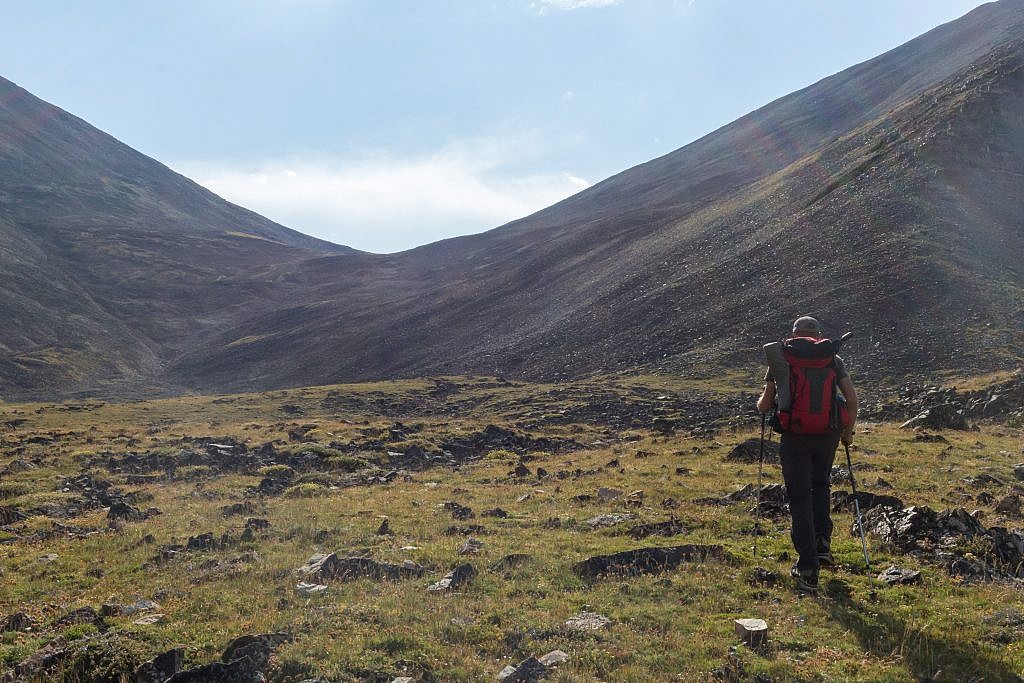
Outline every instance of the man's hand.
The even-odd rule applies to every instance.
[[[851,446],[853,442],[854,431],[852,427],[848,427],[843,429],[841,433],[841,439],[842,443],[846,446]]]

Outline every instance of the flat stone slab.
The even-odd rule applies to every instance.
[[[737,636],[743,642],[752,648],[762,647],[768,643],[768,626],[765,620],[757,618],[742,618],[734,620],[734,629]]]
[[[420,565],[409,561],[399,564],[379,562],[367,557],[338,557],[335,553],[314,555],[296,572],[308,582],[323,583],[332,579],[343,580],[351,580],[361,578],[370,578],[376,580],[388,580],[392,581],[423,576],[425,569]]]
[[[582,611],[568,619],[565,623],[566,627],[575,631],[591,631],[602,630],[611,624],[611,619],[603,615],[594,612]]]
[[[884,571],[877,575],[877,579],[889,585],[903,585],[920,584],[922,580],[920,571],[904,569],[895,565],[892,565]]]
[[[583,579],[592,580],[607,575],[632,575],[661,572],[673,569],[683,563],[715,561],[723,561],[725,557],[724,548],[719,545],[705,545],[688,544],[672,547],[655,547],[641,548],[608,555],[595,556],[573,565],[573,571]]]

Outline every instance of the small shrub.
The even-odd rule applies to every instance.
[[[262,476],[274,479],[292,479],[296,473],[294,471],[290,466],[282,464],[275,464],[273,465],[269,465],[259,468],[258,473]]]
[[[367,468],[370,464],[362,458],[345,455],[339,455],[327,458],[326,465],[333,470],[351,473]]]
[[[215,471],[208,465],[191,465],[178,468],[176,471],[176,478],[191,481],[205,479],[211,477]]]
[[[294,485],[286,489],[284,492],[285,497],[296,498],[311,497],[325,493],[328,489],[323,484],[309,482]]]
[[[487,453],[485,457],[487,460],[504,461],[515,461],[519,459],[519,455],[512,451],[500,449],[498,450],[492,450]]]

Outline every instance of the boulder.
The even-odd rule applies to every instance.
[[[732,462],[755,463],[759,461],[761,450],[761,440],[758,438],[750,438],[734,446],[725,457],[726,461]],[[779,446],[777,442],[770,441],[766,438],[764,442],[764,462],[775,464],[779,463]]]
[[[916,570],[909,570],[893,565],[878,575],[876,579],[889,585],[900,585],[921,584],[921,572]]]
[[[768,642],[768,626],[765,620],[755,618],[743,618],[734,620],[734,630],[738,638],[744,643],[754,649],[766,646]]]
[[[163,683],[181,670],[184,664],[184,648],[179,647],[167,651],[144,663],[137,667],[134,672],[134,683]]]
[[[573,570],[577,575],[586,580],[593,580],[606,575],[632,575],[665,571],[676,567],[683,563],[690,562],[723,561],[725,557],[724,548],[719,545],[700,545],[688,544],[674,547],[648,547],[606,555],[600,555],[589,558],[574,565]]]
[[[472,564],[466,563],[455,568],[438,581],[432,584],[428,587],[428,591],[433,592],[443,592],[455,590],[467,584],[477,575],[477,571]]]
[[[932,406],[900,425],[900,429],[915,429],[919,427],[924,427],[932,429],[970,430],[970,426],[963,414],[962,408],[951,402]]]
[[[292,637],[289,633],[277,632],[273,633],[254,634],[239,636],[229,643],[222,654],[221,661],[227,663],[243,658],[247,658],[252,661],[259,671],[266,667],[273,652],[280,644],[291,641]]]

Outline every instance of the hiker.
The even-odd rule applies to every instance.
[[[778,383],[771,362],[764,379],[764,390],[757,402],[757,410],[763,414],[775,410],[771,426],[781,433],[779,453],[792,518],[791,539],[799,558],[792,572],[799,591],[817,592],[819,567],[834,565],[831,549],[832,521],[830,515],[830,475],[839,441],[852,445],[858,404],[855,389],[840,357],[834,353],[834,344],[822,338],[820,323],[813,317],[803,316],[794,321],[791,338],[775,346],[784,351],[789,364],[788,376]],[[780,402],[787,405],[778,406],[776,400],[781,393]],[[815,386],[820,390],[816,398],[813,392]]]

